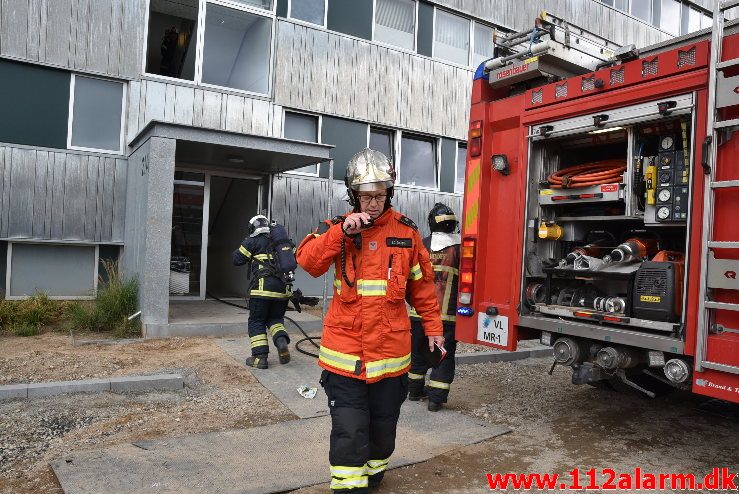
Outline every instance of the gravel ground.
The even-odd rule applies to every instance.
[[[73,347],[69,338],[57,334],[33,338],[1,338],[0,374],[3,383],[36,382],[102,377],[176,372],[185,376],[185,389],[180,392],[133,394],[92,393],[0,402],[0,493],[62,492],[48,463],[71,452],[133,441],[258,426],[296,417],[255,380],[248,370],[228,356],[209,339],[171,339],[129,344]]]
[[[557,368],[551,377],[547,375],[551,359],[529,359],[510,363],[489,363],[458,366],[448,407],[490,423],[507,425],[513,430],[509,434],[438,456],[427,462],[390,471],[375,494],[390,494],[490,492],[485,473],[566,473],[578,466],[583,472],[590,468],[612,468],[620,472],[630,472],[636,467],[655,473],[694,473],[702,476],[714,467],[727,467],[739,473],[739,422],[704,410],[705,399],[686,393],[678,393],[652,400],[638,395],[571,385],[569,369]],[[326,484],[296,491],[302,494],[326,493]]]

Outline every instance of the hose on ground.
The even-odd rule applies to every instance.
[[[623,180],[623,174],[626,169],[626,163],[622,160],[614,159],[590,163],[583,164],[565,168],[551,174],[547,179],[552,188],[576,188],[620,182]]]
[[[316,358],[320,355],[308,351],[301,348],[300,344],[306,341],[310,342],[315,348],[320,349],[320,345],[316,343],[316,340],[320,341],[321,337],[319,336],[309,336],[298,322],[286,315],[283,317],[288,320],[297,327],[304,336],[305,337],[295,342],[295,347],[297,351],[304,354]],[[206,292],[207,296],[217,301],[230,306],[248,310],[248,307],[224,300],[211,294]]]

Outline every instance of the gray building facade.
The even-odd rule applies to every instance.
[[[461,210],[469,96],[474,68],[493,54],[493,31],[526,29],[543,9],[618,44],[647,45],[709,25],[709,1],[645,0],[209,0],[1,0],[0,9],[0,285],[4,298],[23,298],[39,290],[58,298],[94,297],[101,259],[119,259],[125,273],[140,279],[142,319],[150,335],[171,334],[170,301],[241,297],[247,290],[243,272],[230,267],[230,253],[244,236],[248,219],[260,211],[285,224],[297,242],[327,216],[329,187],[333,188],[333,214],[347,211],[342,177],[348,157],[367,145],[384,151],[395,160],[398,171],[395,206],[425,228],[425,214],[437,200]],[[321,292],[322,284],[299,273],[299,286],[313,295]],[[332,177],[327,160],[334,159]]]

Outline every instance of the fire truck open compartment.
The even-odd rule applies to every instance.
[[[611,111],[607,114],[578,117],[532,126],[530,130],[526,228],[520,314],[550,319],[565,319],[592,328],[608,326],[682,338],[684,334],[685,267],[689,252],[687,247],[693,138],[692,94],[668,102],[673,111],[665,111],[659,101]]]

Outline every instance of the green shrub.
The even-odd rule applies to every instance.
[[[7,331],[9,330],[15,332],[15,327],[28,327],[32,326],[36,328],[47,327],[61,322],[65,317],[70,305],[69,302],[52,300],[46,295],[42,293],[37,293],[27,299],[15,301],[5,300],[0,300],[0,330]]]
[[[137,311],[138,293],[138,283],[135,278],[125,279],[121,276],[116,262],[110,261],[102,261],[107,277],[100,279],[96,298],[94,302],[79,302],[72,305],[68,310],[69,327],[74,330],[112,331],[115,337],[124,337],[133,335],[140,331],[140,324],[138,320],[128,322],[128,317]]]
[[[13,328],[13,332],[15,336],[24,337],[35,336],[40,334],[39,326],[33,325],[25,325],[21,324],[23,325],[18,325]]]

